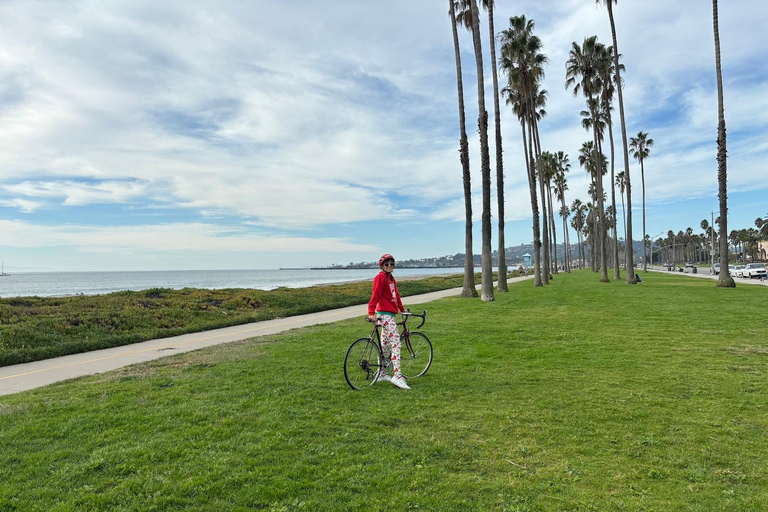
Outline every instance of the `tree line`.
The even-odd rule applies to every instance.
[[[722,260],[719,247],[719,231],[706,218],[700,222],[701,233],[695,233],[693,228],[689,227],[684,231],[677,231],[669,230],[663,238],[659,236],[653,241],[649,236],[646,240],[646,245],[656,251],[656,257],[648,260],[652,264],[656,262],[677,262],[716,263]],[[760,241],[768,240],[768,215],[764,218],[758,217],[754,223],[755,227],[733,230],[728,233],[727,243],[729,255],[727,259],[737,261],[754,261],[766,259],[765,249],[760,249]],[[720,217],[713,220],[715,225],[720,226]]]
[[[550,59],[542,52],[543,43],[535,33],[535,22],[522,15],[509,17],[509,27],[496,34],[494,27],[494,0],[481,0],[481,6],[487,12],[493,88],[498,234],[499,293],[507,291],[504,239],[504,174],[500,103],[501,98],[519,121],[530,198],[533,242],[534,286],[543,286],[558,273],[556,209],[562,220],[563,270],[587,266],[585,245],[590,247],[589,267],[600,274],[600,282],[609,282],[608,269],[612,266],[614,280],[620,280],[621,258],[626,269],[626,284],[635,284],[633,243],[620,245],[616,189],[621,197],[624,240],[633,241],[632,186],[629,159],[630,154],[639,162],[642,193],[642,267],[647,271],[649,245],[645,221],[645,191],[644,164],[654,143],[647,132],[639,131],[635,137],[628,138],[624,108],[622,72],[626,70],[620,59],[613,9],[618,0],[596,0],[596,4],[606,6],[613,44],[605,45],[595,36],[586,36],[581,44],[573,41],[566,65],[564,86],[585,101],[581,125],[591,136],[581,147],[577,161],[590,178],[588,193],[591,200],[585,203],[578,199],[569,204],[566,200],[567,182],[566,175],[571,169],[569,156],[561,151],[544,151],[539,126],[546,114],[547,91],[542,88],[545,67]],[[463,297],[476,297],[472,245],[472,214],[469,148],[466,124],[461,56],[458,29],[466,29],[471,33],[477,74],[478,132],[480,137],[482,201],[481,300],[493,301],[491,230],[491,165],[489,145],[488,113],[486,108],[480,11],[476,0],[448,0],[456,64],[460,137],[459,148],[465,202],[465,253]],[[719,41],[717,0],[712,0],[718,98],[718,127],[717,150],[721,240],[727,232],[727,193],[726,142]],[[618,106],[622,142],[623,170],[616,172],[613,128],[615,107]],[[568,225],[576,230],[578,247],[576,262],[572,261]],[[727,271],[719,276],[718,286],[736,286]],[[604,187],[610,161],[610,206]],[[507,84],[499,89],[499,71],[506,78]],[[727,246],[721,252],[727,257]]]

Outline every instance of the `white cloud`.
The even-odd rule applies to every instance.
[[[80,225],[92,205],[118,205],[126,212],[120,223],[144,225],[145,220],[131,217],[134,210],[158,209],[189,217],[185,223],[173,216],[168,225],[190,226],[201,217],[222,226],[250,224],[278,233],[258,242],[270,247],[301,229],[327,229],[342,233],[353,223],[463,222],[464,214],[457,127],[455,67],[447,7],[441,2],[396,1],[377,6],[366,2],[263,1],[118,2],[19,0],[0,4],[0,114],[0,205],[7,216],[59,215],[59,222]],[[629,135],[645,130],[657,141],[646,169],[649,202],[661,205],[683,198],[712,195],[714,180],[715,99],[711,7],[695,0],[667,1],[617,3],[615,10],[619,47],[627,67],[625,97]],[[768,172],[764,136],[768,123],[765,71],[757,65],[768,54],[768,39],[759,37],[768,18],[758,0],[739,0],[720,7],[729,142],[729,182],[733,189],[768,188]],[[572,42],[596,33],[604,44],[612,43],[606,8],[582,0],[528,1],[496,7],[496,31],[507,28],[509,16],[525,13],[535,24],[550,61],[544,86],[549,92],[548,115],[541,123],[543,149],[569,153],[572,163],[568,201],[586,196],[587,179],[575,160],[582,142],[590,137],[578,124],[583,101],[564,89],[565,62]],[[518,122],[502,104],[507,219],[525,221],[531,216]],[[467,123],[472,169],[473,210],[478,219],[481,209],[475,70],[467,32],[461,33]],[[486,107],[492,112],[491,79],[486,80]],[[622,150],[617,111],[615,125],[617,155]],[[206,242],[229,246],[230,238],[214,236]],[[487,49],[487,26],[483,17],[483,39]],[[632,177],[640,176],[632,161]]]
[[[177,251],[206,252],[212,247],[221,252],[240,252],[245,251],[259,254],[274,252],[300,253],[307,252],[325,252],[340,253],[377,250],[373,245],[359,244],[340,238],[320,238],[286,237],[260,234],[203,223],[182,223],[155,225],[96,227],[86,225],[46,226],[20,221],[0,220],[0,236],[7,247],[25,248],[44,247],[74,247],[86,252],[168,252]]]

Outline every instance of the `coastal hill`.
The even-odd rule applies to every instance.
[[[453,255],[416,259],[397,260],[398,268],[464,268],[464,253],[457,253]],[[514,267],[523,264],[523,255],[533,253],[533,243],[511,247],[507,247],[505,253],[508,267]],[[376,261],[370,262],[351,262],[347,264],[334,264],[322,269],[360,269],[379,268]],[[571,244],[571,256],[574,261],[578,256],[578,244]],[[558,261],[562,261],[564,248],[562,243],[557,246]],[[475,266],[481,266],[481,254],[474,254],[473,259]],[[642,249],[642,243],[637,241],[633,244],[636,256]],[[495,267],[498,263],[498,251],[492,251],[492,263]],[[589,248],[587,244],[584,248],[588,258]],[[622,240],[619,247],[623,247]]]

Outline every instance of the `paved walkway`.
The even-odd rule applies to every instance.
[[[260,322],[154,340],[128,345],[0,368],[0,395],[7,395],[82,376],[106,372],[132,364],[156,359],[169,355],[187,352],[214,345],[247,339],[253,337],[274,334],[296,328],[367,316],[367,304],[338,309]],[[460,294],[462,287],[408,297],[404,297],[404,302],[410,306]],[[534,278],[530,276],[508,279],[509,283]]]

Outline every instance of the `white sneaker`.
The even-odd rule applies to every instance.
[[[401,389],[412,389],[407,385],[406,380],[402,375],[392,377],[390,381],[397,387]]]
[[[389,375],[382,373],[381,372],[376,381],[376,383],[381,382],[390,382],[393,380],[392,379]]]

